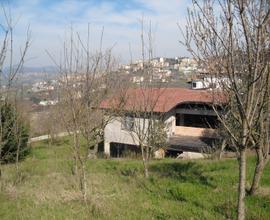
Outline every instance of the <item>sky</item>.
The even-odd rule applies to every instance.
[[[141,50],[140,35],[140,25],[139,21],[143,15],[146,28],[151,23],[153,34],[153,48],[155,57],[165,56],[166,57],[185,56],[189,55],[185,49],[178,41],[182,38],[177,23],[184,28],[187,14],[187,8],[190,4],[192,0],[0,0],[0,1],[5,8],[10,8],[13,20],[16,24],[14,31],[14,39],[16,50],[25,42],[27,28],[30,24],[31,36],[31,44],[26,61],[25,66],[44,66],[53,65],[52,60],[46,52],[47,51],[57,59],[61,53],[61,49],[71,25],[82,37],[87,35],[87,28],[90,23],[90,35],[91,49],[94,51],[97,47],[100,37],[102,28],[104,27],[103,42],[103,49],[113,47],[113,55],[122,63],[126,63],[130,61],[132,53],[133,60],[140,59]],[[1,10],[0,20],[3,25],[4,22],[3,14]]]

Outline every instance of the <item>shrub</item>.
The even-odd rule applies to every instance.
[[[13,105],[5,102],[1,103],[0,110],[0,159],[1,163],[16,162],[17,152],[19,160],[25,157],[29,152],[28,144],[29,132],[29,128],[23,119],[19,115]]]

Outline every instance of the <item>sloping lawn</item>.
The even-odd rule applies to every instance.
[[[16,177],[16,169],[14,165],[3,165],[0,199],[0,219],[236,219],[238,165],[236,159],[228,159],[219,161],[209,160],[185,161],[170,159],[155,161],[151,161],[151,178],[147,181],[143,176],[142,163],[138,160],[110,160],[102,159],[90,160],[87,164],[88,196],[88,202],[84,203],[81,199],[81,195],[78,189],[76,178],[72,174],[72,155],[68,146],[68,141],[63,141],[50,147],[44,142],[34,145],[31,153],[25,160],[20,163],[20,178]],[[260,195],[247,198],[247,219],[270,219],[270,166],[268,166],[262,180],[263,189]],[[248,171],[248,180],[250,181],[255,159],[249,156]]]

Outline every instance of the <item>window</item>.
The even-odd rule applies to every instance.
[[[196,88],[197,86],[196,87],[196,82],[193,82],[192,84],[192,88]]]
[[[181,104],[177,106],[177,109],[187,109],[202,110],[213,110],[213,107],[211,105],[203,104],[185,103],[187,104]]]
[[[198,115],[179,114],[176,114],[176,126],[185,126],[189,127],[208,128],[217,128],[218,126],[218,121],[216,116]]]
[[[127,116],[123,118],[122,125],[122,129],[125,130],[129,131],[133,131],[134,127],[134,118],[132,117],[127,117]]]

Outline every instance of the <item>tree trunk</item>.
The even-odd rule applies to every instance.
[[[245,218],[245,194],[246,170],[246,150],[245,148],[240,150],[239,168],[239,180],[238,197],[238,209],[237,211],[238,215],[237,219],[240,220],[244,220]]]
[[[225,138],[222,142],[221,149],[220,150],[219,159],[222,159],[223,155],[226,145],[227,144]]]
[[[144,174],[147,179],[149,176],[148,163],[148,159],[147,154],[145,150],[143,145],[141,145],[141,150],[143,162],[144,170]]]
[[[86,156],[90,159],[96,159],[97,158],[98,150],[98,143],[100,142],[96,141],[96,143],[94,145],[94,149],[93,150],[89,149],[92,147],[90,143],[90,141],[88,141],[89,150],[88,151],[88,156]]]
[[[143,159],[144,169],[144,173],[146,178],[149,178],[149,172],[148,167],[148,163],[147,159]]]
[[[257,157],[256,166],[252,183],[251,187],[249,191],[250,196],[251,195],[255,195],[257,192],[260,186],[260,180],[263,173],[264,167],[265,167],[265,163],[262,150],[261,148],[257,149],[256,150]]]
[[[20,149],[21,143],[20,138],[19,138],[16,151],[16,162],[15,160],[16,167],[16,171],[18,176],[17,177],[19,176],[19,161]]]
[[[85,166],[82,162],[81,164],[80,177],[79,176],[80,180],[80,188],[83,198],[84,202],[88,201],[87,200],[87,183],[85,170]]]
[[[73,153],[74,163],[75,161],[74,165],[74,169],[73,171],[75,175],[78,175],[78,159],[79,161],[78,156],[78,138],[76,132],[74,132],[73,137]]]
[[[261,178],[263,174],[265,166],[266,166],[269,159],[269,121],[265,122],[263,121],[265,120],[261,120],[260,123],[261,127],[261,131],[265,132],[264,133],[264,135],[261,135],[260,143],[258,147],[256,149],[256,153],[257,157],[255,170],[253,178],[251,187],[249,191],[249,195],[255,195],[258,191],[260,187],[260,184]]]

